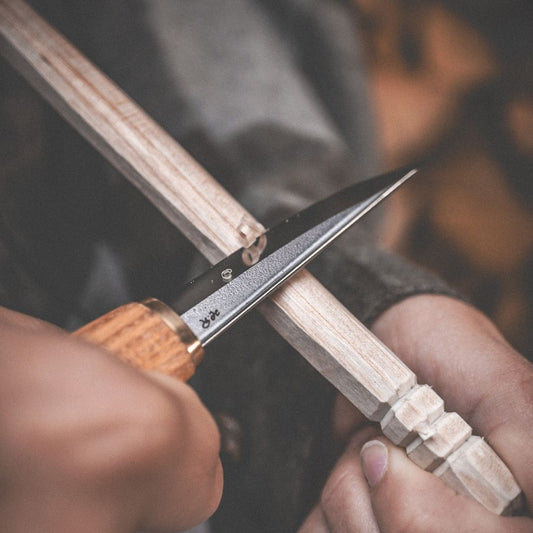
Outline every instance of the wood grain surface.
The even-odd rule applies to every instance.
[[[183,381],[190,379],[194,373],[197,365],[201,362],[203,355],[203,349],[184,322],[173,327],[164,320],[161,315],[143,303],[129,303],[111,311],[77,330],[74,335],[105,348],[125,362],[137,368],[149,371],[156,370]],[[185,334],[180,333],[185,330]]]

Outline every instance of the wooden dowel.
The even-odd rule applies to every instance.
[[[211,176],[112,82],[21,0],[0,0],[0,43],[2,53],[53,106],[100,152],[188,237],[208,260],[214,263],[243,245],[239,229],[242,220],[258,224]],[[422,424],[400,430],[405,410],[398,405],[408,393],[419,402],[417,411],[434,413],[435,398],[426,406],[427,393],[413,394],[413,388],[417,387],[415,375],[346,310],[330,293],[307,272],[303,271],[260,308],[267,319],[309,362],[371,420],[386,419],[392,436],[399,435],[405,446],[417,439],[415,454],[432,464],[444,461],[438,472],[459,491],[470,495],[495,512],[503,512],[518,497],[520,490],[512,475],[488,445],[482,446],[484,460],[478,460],[480,446],[469,439],[465,445],[452,439],[465,439],[469,431],[455,431],[457,424],[440,424],[437,429],[431,429],[440,419],[429,416]],[[442,448],[452,455],[452,461],[437,456]],[[398,411],[386,415],[394,405]]]

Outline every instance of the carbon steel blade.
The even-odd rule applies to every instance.
[[[204,346],[270,294],[291,276],[315,257],[369,211],[418,171],[411,167],[391,172],[351,186],[309,207],[274,226],[261,237],[264,247],[259,260],[254,264],[250,264],[248,249],[244,248],[235,252],[187,284],[173,306]]]

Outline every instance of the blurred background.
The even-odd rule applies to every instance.
[[[430,163],[423,182],[419,180],[404,188],[391,198],[392,206],[381,232],[383,244],[434,270],[457,287],[479,307],[492,317],[512,343],[531,359],[533,355],[533,4],[527,0],[470,1],[466,0],[354,0],[356,19],[362,32],[370,75],[371,94],[377,123],[380,154],[386,166],[391,168],[418,159],[428,159]]]

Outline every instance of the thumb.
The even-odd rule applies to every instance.
[[[531,525],[527,519],[501,517],[490,512],[465,496],[459,495],[434,475],[421,469],[406,456],[405,451],[380,438],[366,443],[360,453],[362,469],[371,490],[371,502],[376,520],[381,532],[396,532],[400,531],[419,532],[444,531],[526,531]]]

